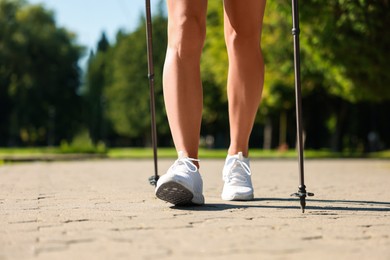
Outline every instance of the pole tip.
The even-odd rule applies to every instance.
[[[154,175],[149,178],[149,182],[152,186],[156,186],[157,184],[157,180],[158,182],[159,176],[157,175],[158,176]]]
[[[305,213],[305,209],[306,205],[305,197],[300,197],[300,204],[302,211],[302,213]]]

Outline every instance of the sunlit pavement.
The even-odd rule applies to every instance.
[[[227,202],[219,199],[222,187],[221,172],[224,160],[201,160],[201,171],[203,175],[206,205],[202,207],[176,208],[155,198],[152,187],[147,180],[153,173],[152,160],[91,160],[93,161],[11,164],[0,166],[0,259],[245,259],[390,259],[390,160],[307,160],[305,164],[307,190],[316,194],[308,200],[306,213],[302,214],[297,200],[289,196],[297,191],[298,183],[298,163],[294,160],[251,160],[256,200],[248,202]],[[162,173],[170,166],[171,160],[159,160],[159,168]]]

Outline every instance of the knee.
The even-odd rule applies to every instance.
[[[261,38],[260,31],[257,27],[255,28],[231,28],[225,29],[225,40],[227,47],[228,51],[241,51],[239,50],[248,51],[260,50]]]
[[[168,48],[174,50],[180,58],[183,58],[196,56],[200,56],[202,51],[205,39],[206,31],[206,23],[199,18],[185,15],[173,20],[169,22],[168,33]]]

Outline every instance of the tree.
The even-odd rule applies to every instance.
[[[202,125],[202,135],[213,135],[215,138],[215,147],[223,147],[227,145],[229,141],[228,114],[228,110],[226,86],[228,66],[228,58],[224,39],[223,28],[223,23],[222,2],[218,1],[209,1],[208,5],[206,39],[201,61],[201,71],[203,87],[204,99]]]
[[[88,66],[86,76],[86,86],[83,94],[87,105],[87,109],[86,120],[92,140],[95,145],[100,141],[104,141],[107,125],[107,119],[104,113],[105,106],[104,89],[107,82],[107,77],[106,72],[108,60],[108,53],[110,46],[108,41],[104,32],[103,32],[97,46],[97,51],[95,55],[93,51],[91,51],[88,62]]]
[[[302,46],[306,55],[307,65],[306,69],[310,70],[319,76],[314,82],[326,89],[327,93],[333,96],[333,101],[329,99],[332,107],[329,118],[336,122],[330,130],[332,134],[332,146],[334,150],[340,150],[344,147],[350,146],[351,142],[344,141],[352,138],[360,140],[354,142],[364,145],[367,141],[368,134],[373,131],[377,131],[376,127],[380,123],[361,116],[356,116],[355,111],[360,107],[365,107],[357,103],[371,102],[371,107],[378,106],[378,111],[373,113],[381,113],[379,103],[390,99],[390,91],[388,87],[390,81],[389,70],[390,51],[388,47],[390,43],[390,35],[382,32],[388,31],[386,25],[390,23],[389,2],[385,0],[370,0],[348,1],[342,0],[332,1],[310,0],[301,5],[302,11],[302,32],[305,36]],[[356,130],[349,126],[354,125],[362,125],[370,125],[365,131],[356,136]],[[322,10],[314,15],[312,10]],[[367,115],[366,110],[359,115]]]
[[[149,87],[147,77],[147,66],[146,47],[145,24],[143,17],[136,30],[126,35],[122,32],[118,33],[117,41],[109,51],[109,59],[106,72],[107,79],[103,94],[106,101],[106,115],[110,122],[114,131],[123,138],[134,139],[141,138],[143,146],[150,143],[150,119],[149,96]],[[163,135],[169,133],[163,102],[162,87],[162,68],[164,62],[167,38],[166,33],[167,20],[161,7],[159,11],[153,18],[154,56],[156,99],[156,118],[159,135]]]
[[[45,10],[41,5],[29,5],[24,1],[0,0],[0,55],[1,59],[0,70],[0,89],[7,108],[0,122],[0,129],[5,134],[0,142],[4,144],[48,144],[53,145],[64,138],[70,138],[77,129],[80,123],[81,100],[77,92],[79,85],[79,73],[78,60],[82,52],[82,48],[74,43],[75,35],[56,25],[52,12]]]
[[[311,64],[319,71],[325,71],[324,76],[325,81],[323,84],[327,86],[329,92],[351,102],[364,101],[382,101],[390,99],[390,90],[388,86],[390,79],[390,65],[388,61],[390,57],[390,35],[385,33],[390,22],[389,1],[385,0],[363,0],[351,1],[341,0],[331,1],[311,0],[305,2],[302,6],[303,33],[308,35],[303,46],[310,55]],[[322,10],[314,15],[312,10]]]

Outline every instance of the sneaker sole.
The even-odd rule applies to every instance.
[[[192,201],[192,200],[194,196],[192,192],[182,185],[176,182],[171,181],[169,182],[163,183],[162,185],[157,188],[156,195],[159,199],[163,200],[178,206],[183,205],[195,205]]]
[[[223,196],[222,194],[221,198],[226,201],[250,201],[254,199],[254,197],[253,192],[252,194],[248,194],[244,195],[238,194],[230,196]]]

